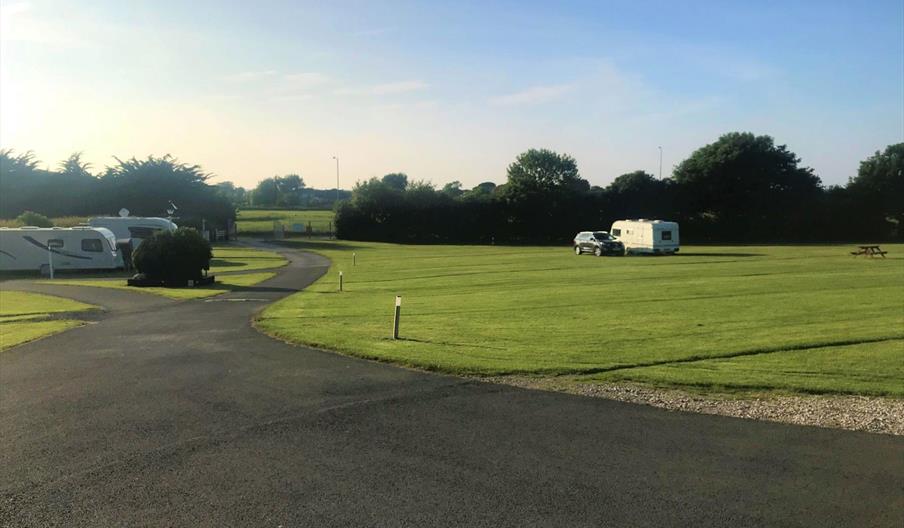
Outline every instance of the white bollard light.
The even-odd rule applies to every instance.
[[[393,331],[392,335],[394,340],[399,339],[399,333],[400,313],[402,298],[401,296],[396,296],[395,303],[395,307],[393,327]]]

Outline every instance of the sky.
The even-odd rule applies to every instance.
[[[214,174],[213,181],[229,180],[246,187],[273,175],[300,173],[309,187],[334,188],[338,156],[340,187],[349,189],[358,181],[396,171],[441,185],[457,179],[467,188],[484,181],[505,182],[507,165],[528,148],[548,148],[575,156],[583,177],[602,187],[623,173],[641,169],[658,176],[660,146],[664,176],[696,149],[733,130],[767,134],[789,147],[828,184],[844,184],[865,157],[889,144],[904,141],[904,1],[843,1],[593,1],[587,2],[347,1],[12,1],[0,0],[0,147],[32,152],[50,168],[79,150],[97,172],[121,158],[169,154]]]

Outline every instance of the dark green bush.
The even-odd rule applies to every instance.
[[[16,218],[16,220],[19,224],[24,226],[53,227],[52,221],[47,217],[39,213],[31,211],[25,211]]]
[[[195,229],[181,227],[173,232],[160,232],[142,242],[133,254],[133,263],[138,272],[144,275],[149,279],[170,282],[183,282],[189,280],[196,280],[202,277],[202,270],[208,270],[212,256],[212,249],[210,243],[201,236]]]

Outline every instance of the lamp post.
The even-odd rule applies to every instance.
[[[658,146],[659,152],[659,180],[663,179],[662,178],[662,146]]]
[[[337,182],[336,189],[336,204],[338,204],[339,200],[339,158],[336,156],[331,157],[336,161],[336,178]]]

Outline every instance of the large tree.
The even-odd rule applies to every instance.
[[[673,178],[684,191],[685,212],[709,223],[711,232],[723,238],[749,239],[766,237],[782,239],[788,231],[788,222],[798,213],[800,205],[821,191],[821,182],[812,169],[799,166],[800,159],[784,145],[776,145],[771,136],[734,132],[723,135],[716,141],[697,150],[674,170]]]
[[[219,194],[227,199],[236,206],[242,206],[246,204],[247,198],[247,193],[245,188],[236,186],[232,181],[222,181],[214,185]]]
[[[576,161],[573,157],[567,154],[560,154],[547,149],[531,149],[519,155],[507,170],[508,180],[506,192],[511,199],[517,200],[527,196],[536,195],[545,195],[550,196],[564,192],[584,191],[589,189],[589,183],[580,177]]]
[[[408,185],[408,176],[403,173],[391,173],[383,176],[381,181],[390,188],[399,191],[404,191]]]
[[[59,174],[76,177],[92,176],[90,170],[91,164],[82,160],[82,152],[76,152],[71,155],[65,160],[60,163]]]
[[[88,166],[80,160],[80,155],[76,154],[60,164],[61,171],[54,171],[38,168],[39,163],[31,151],[19,155],[9,149],[0,150],[0,216],[7,218],[14,217],[26,210],[32,210],[48,216],[59,216],[84,214],[85,210],[94,211],[99,197],[98,180],[88,172]]]
[[[300,202],[301,194],[305,186],[304,180],[297,174],[290,174],[283,176],[276,176],[262,180],[258,184],[252,192],[252,203],[257,206],[297,206]]]
[[[140,216],[163,216],[170,202],[177,204],[179,224],[200,226],[202,219],[211,224],[225,226],[227,220],[235,217],[234,208],[230,202],[217,192],[213,186],[206,183],[210,176],[200,166],[181,163],[174,157],[167,155],[161,157],[150,156],[145,159],[117,160],[117,164],[107,168],[101,179],[104,201],[101,211],[114,212],[123,207]]]
[[[661,182],[652,175],[641,170],[638,170],[633,172],[620,175],[607,187],[607,191],[620,194],[625,193],[645,193],[658,188],[662,186]]]
[[[442,191],[445,194],[453,198],[457,198],[466,192],[462,188],[461,182],[456,180],[448,183],[443,186]]]
[[[504,210],[503,214],[507,219],[505,231],[509,233],[518,233],[525,240],[554,240],[562,237],[561,233],[574,231],[580,223],[576,216],[585,208],[581,197],[589,188],[589,183],[580,177],[576,161],[572,156],[545,149],[531,149],[519,155],[509,167],[507,183],[497,188]]]
[[[641,170],[619,175],[602,193],[607,213],[616,218],[671,218],[673,214],[669,180],[658,180],[652,175]]]
[[[904,143],[890,145],[882,152],[877,151],[874,155],[862,161],[859,168],[857,176],[850,180],[848,189],[857,195],[865,209],[877,210],[881,215],[893,223],[897,237],[904,238]]]

